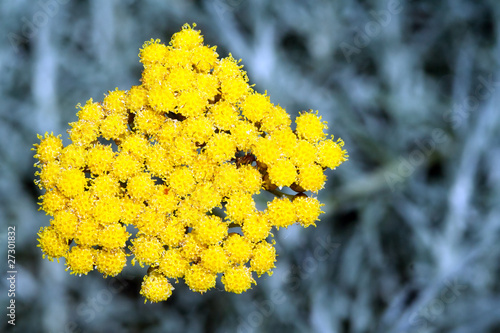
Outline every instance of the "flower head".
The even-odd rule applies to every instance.
[[[42,227],[38,233],[38,245],[49,260],[63,258],[72,274],[84,275],[95,269],[105,276],[116,276],[126,267],[128,255],[132,257],[132,263],[150,267],[142,282],[140,294],[152,302],[166,301],[171,295],[173,288],[168,279],[183,279],[192,291],[203,293],[214,287],[219,277],[227,292],[242,293],[256,283],[253,275],[272,274],[277,255],[273,242],[269,242],[273,230],[293,225],[314,226],[319,219],[322,205],[314,195],[326,186],[325,168],[334,169],[348,159],[342,139],[327,138],[327,125],[318,112],[303,112],[295,119],[296,129],[292,131],[290,115],[281,107],[272,103],[270,96],[254,91],[242,63],[231,56],[220,59],[215,47],[204,45],[203,34],[187,23],[166,45],[157,39],[145,42],[138,53],[143,69],[140,85],[132,86],[128,91],[116,89],[108,92],[101,103],[91,100],[77,107],[78,121],[69,124],[69,144],[65,146],[60,136],[46,133],[34,147],[36,161],[36,184],[46,192],[40,198],[40,208],[53,217],[50,226]],[[263,189],[277,196],[267,202],[258,196]]]

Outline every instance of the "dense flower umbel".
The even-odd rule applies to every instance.
[[[41,197],[40,208],[53,217],[50,226],[39,229],[39,247],[50,260],[64,257],[67,267],[72,273],[82,275],[96,269],[105,276],[115,276],[126,266],[126,256],[134,256],[132,263],[149,266],[140,292],[146,299],[155,302],[166,300],[171,295],[173,288],[168,279],[183,279],[193,291],[202,293],[215,286],[219,274],[227,292],[242,293],[256,283],[252,275],[271,274],[277,257],[270,230],[298,223],[307,227],[319,220],[322,204],[314,197],[307,196],[304,192],[316,193],[325,186],[325,168],[334,169],[348,158],[341,139],[328,138],[325,132],[327,125],[316,112],[303,112],[295,120],[297,130],[291,131],[291,119],[284,109],[271,103],[269,96],[254,91],[241,64],[230,56],[220,60],[215,48],[203,45],[203,38],[199,31],[185,24],[167,46],[154,39],[145,43],[138,54],[143,65],[142,84],[125,91],[110,91],[101,104],[90,99],[78,112],[78,121],[70,124],[69,136],[72,143],[64,147],[60,136],[45,134],[35,146],[38,170],[36,183],[46,192]],[[276,195],[264,211],[257,210],[254,197],[262,188]],[[276,189],[289,186],[297,195],[285,195]],[[132,228],[138,229],[136,238],[130,239]]]

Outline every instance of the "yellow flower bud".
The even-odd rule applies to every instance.
[[[96,252],[95,259],[95,265],[97,270],[105,276],[103,277],[111,276],[115,276],[119,274],[123,269],[126,265],[126,256],[125,252],[121,249],[115,249],[111,250],[100,250]]]
[[[312,225],[316,227],[315,222],[319,220],[319,215],[324,212],[320,210],[322,205],[316,198],[306,197],[298,197],[294,199],[293,203],[297,216],[298,222],[305,227]]]
[[[272,202],[268,203],[266,211],[267,218],[269,219],[270,223],[278,228],[283,227],[287,227],[296,222],[297,217],[295,208],[292,202],[287,198],[274,198]]]
[[[47,132],[44,137],[38,134],[38,139],[41,141],[40,144],[36,144],[34,145],[36,149],[36,153],[34,157],[38,159],[42,163],[46,163],[55,160],[60,154],[63,148],[62,141],[59,136],[54,136],[51,132],[50,136]]]
[[[221,273],[228,267],[229,263],[229,259],[227,255],[221,246],[217,245],[213,245],[205,249],[201,254],[201,265],[210,271],[217,273]]]
[[[251,272],[249,268],[244,266],[234,266],[227,269],[221,279],[221,280],[224,285],[227,292],[231,292],[239,294],[251,288],[251,284],[256,282],[252,277]]]
[[[87,184],[87,180],[85,176],[84,172],[78,169],[67,169],[61,171],[59,180],[57,184],[57,188],[66,196],[70,198],[74,197],[84,192]]]
[[[271,269],[275,267],[274,262],[275,264],[276,258],[276,251],[272,244],[265,242],[261,242],[256,245],[254,249],[252,258],[250,262],[251,270],[256,272],[259,277],[267,271],[268,275],[272,275]]]
[[[296,130],[297,134],[300,138],[304,139],[312,143],[316,143],[316,142],[325,138],[326,136],[324,130],[328,128],[327,123],[321,120],[321,116],[318,116],[317,110],[314,114],[311,109],[309,112],[303,112],[297,117],[295,121],[297,126]]]
[[[242,231],[245,238],[252,242],[258,242],[266,238],[269,234],[272,227],[268,220],[266,215],[258,211],[257,213],[249,215],[244,221],[242,227]]]
[[[96,250],[88,247],[80,246],[73,246],[66,256],[66,264],[67,268],[66,270],[70,269],[72,274],[85,275],[94,269],[95,262],[95,258]]]
[[[73,239],[75,237],[79,221],[77,216],[73,213],[67,210],[60,210],[55,213],[53,218],[52,224],[57,231],[60,236],[67,240]]]
[[[144,235],[140,235],[133,240],[130,249],[135,256],[132,262],[133,265],[137,260],[142,268],[143,264],[150,265],[158,265],[161,255],[164,250],[162,244],[156,237]]]
[[[188,286],[192,291],[196,292],[203,293],[212,288],[215,287],[217,275],[203,267],[204,266],[193,264],[190,268],[186,270],[185,277],[185,281]]]
[[[65,255],[69,248],[68,241],[63,236],[62,237],[54,227],[42,227],[38,233],[39,246],[47,258],[52,261],[55,257],[57,259]]]
[[[174,288],[165,276],[158,272],[153,272],[145,276],[142,284],[140,294],[146,298],[144,303],[148,300],[154,303],[167,300],[171,295]]]
[[[106,225],[103,229],[99,231],[98,236],[98,244],[104,248],[110,250],[120,248],[124,248],[126,242],[130,236],[130,233],[127,232],[125,227],[118,223],[114,223]]]
[[[238,234],[231,234],[225,241],[223,247],[229,258],[231,263],[244,265],[250,259],[252,252],[252,244],[247,240],[243,237]]]
[[[189,268],[189,263],[182,255],[180,249],[169,249],[162,254],[159,264],[159,271],[165,275],[166,277],[173,278],[177,279],[183,277],[185,273]]]

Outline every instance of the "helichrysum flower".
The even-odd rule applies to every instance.
[[[338,167],[348,156],[342,139],[327,138],[327,124],[316,111],[303,112],[295,119],[296,129],[292,131],[290,115],[281,107],[273,104],[269,96],[253,90],[243,66],[231,56],[220,59],[215,47],[205,46],[201,32],[185,24],[167,46],[157,40],[146,41],[138,54],[144,68],[140,85],[133,86],[127,91],[116,89],[108,93],[102,102],[87,101],[84,106],[78,105],[78,121],[70,124],[69,134],[70,144],[64,146],[60,136],[46,133],[35,147],[37,185],[46,192],[40,197],[40,208],[53,217],[50,226],[42,227],[38,234],[39,246],[49,260],[63,258],[72,274],[85,275],[95,269],[105,277],[118,275],[126,265],[127,256],[133,256],[132,263],[149,266],[140,293],[148,300],[156,302],[167,300],[174,290],[169,280],[183,278],[192,291],[203,293],[215,286],[218,276],[228,292],[242,293],[256,283],[253,275],[272,274],[277,256],[271,231],[297,223],[307,227],[318,222],[322,205],[315,196],[308,196],[304,192],[318,193],[326,184],[325,169]],[[276,195],[263,211],[257,209],[254,197],[264,189]],[[284,186],[298,193],[294,196],[279,192]],[[134,239],[130,239],[134,228],[138,230]]]

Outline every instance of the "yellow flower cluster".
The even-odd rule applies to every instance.
[[[306,227],[314,225],[321,213],[321,203],[314,197],[306,196],[305,191],[316,193],[323,188],[326,180],[325,169],[337,167],[348,158],[341,139],[326,138],[327,125],[316,112],[303,112],[295,120],[297,130],[292,130],[290,117],[283,108],[270,102],[270,97],[253,90],[241,65],[231,55],[220,60],[215,47],[204,46],[201,32],[186,24],[172,39],[168,46],[152,39],[144,44],[138,55],[144,67],[141,84],[126,91],[117,90],[109,92],[101,103],[90,100],[83,106],[78,105],[78,121],[70,124],[69,136],[71,143],[64,147],[60,136],[45,134],[35,146],[38,170],[36,183],[46,192],[41,196],[40,208],[53,217],[50,226],[40,228],[39,247],[50,260],[64,257],[67,267],[72,273],[82,275],[96,269],[105,276],[114,276],[121,272],[129,256],[133,256],[132,263],[149,266],[140,292],[146,299],[155,302],[166,300],[174,289],[168,280],[183,278],[191,290],[202,293],[215,286],[218,275],[228,292],[242,293],[256,283],[252,275],[271,274],[276,260],[274,241],[270,240],[272,227],[287,227],[297,222]],[[276,195],[263,212],[256,209],[255,196],[263,189]],[[279,189],[290,187],[297,195],[284,195]],[[132,228],[137,229],[137,236],[130,240]]]

